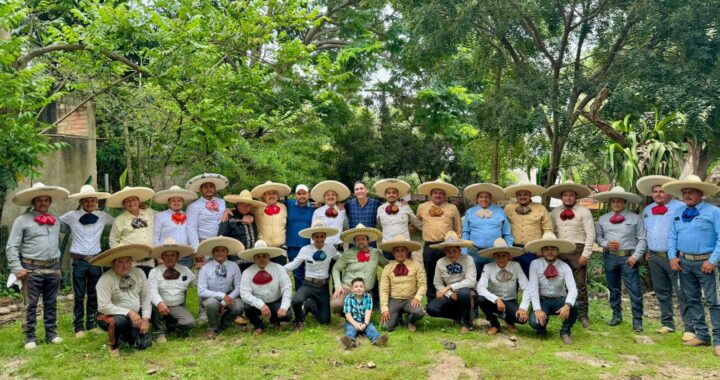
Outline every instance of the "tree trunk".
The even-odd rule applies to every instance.
[[[704,180],[707,175],[707,171],[710,165],[713,161],[711,157],[708,157],[706,143],[698,141],[694,139],[687,139],[686,142],[687,151],[682,160],[682,167],[680,175],[680,179],[690,175],[696,175]]]
[[[126,177],[126,181],[125,186],[129,185],[133,183],[132,158],[132,147],[130,141],[129,128],[125,122],[123,125],[123,131],[125,143],[125,148],[126,168],[127,172]]]
[[[491,183],[498,184],[499,176],[499,159],[500,139],[499,134],[493,134],[493,139],[494,139],[492,151],[491,162]]]

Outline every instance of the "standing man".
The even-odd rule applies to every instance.
[[[283,253],[286,246],[286,230],[288,214],[287,209],[284,203],[280,202],[280,198],[284,198],[291,193],[290,187],[285,184],[268,181],[263,184],[257,186],[251,190],[252,197],[260,199],[267,205],[263,208],[258,208],[254,210],[257,225],[260,239],[264,240],[269,246],[283,249]],[[273,261],[281,265],[287,264],[287,257],[284,255],[273,257]]]
[[[299,235],[300,231],[311,227],[313,213],[315,210],[309,202],[310,195],[308,186],[300,184],[295,187],[295,199],[290,199],[284,202],[288,213],[287,220],[287,234],[286,239],[288,260],[291,262],[297,257],[302,247],[306,246],[310,244],[310,240]],[[295,289],[297,291],[303,283],[305,274],[305,264],[303,263],[292,271],[294,277]]]
[[[349,223],[349,228],[354,228],[359,224],[374,228],[377,222],[377,215],[378,207],[382,204],[377,198],[367,198],[367,189],[364,183],[358,180],[354,185],[354,193],[355,197],[349,201],[344,205],[347,215]],[[375,246],[375,242],[370,245]]]
[[[426,295],[428,302],[436,297],[438,291],[435,287],[433,282],[437,261],[446,256],[442,248],[433,249],[431,245],[443,243],[448,232],[453,231],[459,237],[462,232],[462,219],[456,206],[447,202],[447,196],[459,196],[459,189],[440,179],[421,184],[418,189],[421,194],[429,196],[430,200],[419,205],[416,215],[422,224],[422,236],[424,241],[423,256],[423,263],[427,278],[427,290]]]
[[[224,201],[216,196],[217,192],[225,188],[229,185],[229,181],[225,176],[214,173],[204,173],[188,180],[185,186],[185,188],[196,193],[200,193],[201,197],[197,200],[191,203],[187,208],[187,227],[190,244],[196,251],[200,242],[209,238],[217,236],[222,217],[225,212],[226,206]],[[195,259],[203,263],[205,258],[199,256]]]
[[[83,185],[79,193],[69,196],[70,199],[78,199],[82,209],[68,212],[59,218],[70,230],[72,238],[70,253],[72,259],[73,291],[74,300],[73,315],[73,323],[75,338],[84,338],[85,331],[96,328],[97,305],[96,284],[102,274],[102,269],[89,263],[92,258],[101,252],[101,237],[105,226],[112,225],[114,220],[112,216],[98,209],[98,200],[108,198],[111,194],[104,192],[98,192],[90,185]],[[87,294],[87,307],[84,301]]]
[[[587,264],[590,258],[595,237],[595,228],[594,219],[590,210],[579,204],[578,200],[589,196],[591,192],[587,186],[575,184],[571,179],[563,183],[554,185],[547,189],[547,194],[551,197],[560,199],[564,205],[552,209],[551,216],[553,226],[559,239],[566,239],[576,244],[574,252],[558,256],[560,260],[566,262],[572,270],[578,293],[577,303],[579,310],[579,317],[581,324],[584,328],[589,328],[589,304],[587,286]]]
[[[381,180],[375,183],[373,187],[375,194],[385,196],[386,202],[381,204],[377,210],[377,222],[383,232],[382,243],[392,240],[392,236],[402,235],[407,240],[411,240],[409,229],[410,223],[418,230],[422,230],[422,224],[415,214],[410,206],[399,201],[399,199],[404,197],[410,192],[410,186],[407,182],[393,178]],[[383,251],[386,259],[390,260],[394,259],[392,253]]]
[[[19,191],[13,198],[13,203],[22,206],[32,206],[32,210],[21,215],[14,221],[6,247],[6,254],[10,271],[21,281],[26,308],[23,329],[26,350],[36,349],[37,341],[35,333],[37,305],[42,295],[44,310],[45,342],[57,344],[63,342],[57,331],[57,295],[61,284],[59,238],[60,224],[53,215],[48,212],[53,201],[66,199],[69,193],[66,189],[56,186],[46,186],[39,182],[28,189]]]
[[[125,187],[125,188],[111,195],[106,202],[106,206],[110,208],[123,208],[126,210],[116,218],[113,224],[109,237],[109,244],[111,248],[128,244],[140,244],[149,246],[153,246],[153,225],[155,213],[151,208],[145,207],[142,204],[153,197],[154,193],[152,189],[145,187]],[[154,261],[151,257],[135,263],[147,275],[154,265]]]
[[[599,218],[596,227],[596,241],[604,250],[604,267],[608,286],[610,293],[610,305],[613,311],[613,318],[608,322],[608,326],[616,326],[622,322],[621,293],[621,279],[624,284],[631,301],[633,320],[633,330],[638,333],[642,331],[643,303],[643,294],[637,262],[642,258],[647,246],[646,235],[642,218],[638,215],[626,210],[626,203],[637,204],[641,203],[641,197],[635,194],[627,192],[620,186],[616,186],[612,190],[595,195],[596,200],[603,203],[609,203],[611,211]]]
[[[326,180],[315,185],[311,191],[311,197],[314,201],[324,203],[324,205],[318,208],[313,213],[312,222],[314,225],[316,221],[320,220],[323,225],[336,228],[341,232],[347,228],[348,223],[345,210],[340,208],[337,203],[346,200],[350,195],[350,190],[343,184],[337,181],[330,180]],[[343,252],[343,246],[340,233],[326,237],[326,242],[335,246],[336,250]]]
[[[504,190],[506,198],[515,198],[516,202],[507,204],[504,209],[506,216],[510,222],[515,246],[523,248],[528,242],[542,238],[543,234],[548,232],[552,232],[553,228],[550,216],[546,208],[541,204],[532,201],[532,197],[544,195],[545,189],[541,186],[526,182],[522,182],[508,187]],[[530,264],[537,256],[532,253],[526,252],[526,253],[514,259],[520,263],[524,273],[528,276]]]
[[[681,289],[684,291],[696,336],[683,344],[690,346],[702,346],[711,344],[702,298],[703,293],[708,306],[712,327],[714,354],[720,357],[720,303],[718,299],[717,267],[720,262],[720,209],[703,201],[703,196],[710,196],[720,191],[720,187],[709,183],[702,182],[699,177],[692,175],[682,180],[669,182],[662,186],[663,191],[676,196],[681,195],[685,206],[677,211],[671,224],[668,242],[668,255],[673,270],[680,272]]]
[[[183,210],[184,206],[197,199],[196,193],[189,190],[182,189],[178,186],[172,186],[171,188],[157,192],[153,198],[154,202],[163,205],[167,205],[168,209],[156,214],[153,224],[153,245],[156,246],[162,245],[167,239],[171,238],[178,244],[191,246],[187,228],[187,216]],[[191,269],[194,265],[194,261],[191,255],[186,255],[177,262]]]

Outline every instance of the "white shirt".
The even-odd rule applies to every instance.
[[[137,312],[141,312],[142,319],[150,319],[152,310],[148,282],[144,272],[139,268],[133,267],[128,275],[135,284],[128,289],[122,291],[119,287],[122,276],[117,275],[112,269],[107,270],[101,277],[98,282],[96,287],[99,313],[107,315],[127,315],[130,310]]]
[[[518,290],[518,283],[520,288],[526,289],[528,281],[519,263],[514,261],[509,261],[504,269],[513,275],[508,281],[500,281],[496,278],[501,269],[496,262],[489,263],[485,265],[477,286],[477,290],[478,294],[484,297],[490,302],[494,302],[499,298],[506,300],[517,300]]]
[[[216,274],[216,268],[221,265],[215,259],[203,265],[198,275],[198,293],[201,298],[215,298],[219,300],[223,300],[224,296],[227,295],[234,299],[239,297],[240,292],[241,270],[237,264],[227,259],[223,264],[227,272],[227,276],[223,277]]]
[[[558,276],[551,279],[546,278],[544,273],[549,263],[543,258],[538,258],[531,263],[529,271],[529,279],[520,308],[526,310],[531,301],[533,310],[541,310],[540,297],[565,297],[565,303],[574,305],[578,294],[572,271],[569,265],[560,260],[556,260],[553,264],[558,272]]]
[[[179,306],[185,304],[185,293],[188,287],[195,277],[192,271],[183,265],[177,265],[174,267],[180,274],[180,278],[173,280],[168,280],[163,277],[163,274],[167,268],[164,264],[154,268],[149,272],[148,279],[151,301],[153,305],[158,306],[162,301],[168,306]]]
[[[253,284],[253,278],[261,269],[255,264],[246,269],[242,277],[241,286],[241,296],[243,303],[249,304],[258,309],[269,303],[275,302],[282,298],[281,309],[289,310],[291,303],[292,291],[290,279],[283,266],[273,262],[269,262],[264,270],[272,276],[272,281],[263,285]]]
[[[318,261],[314,260],[313,256],[318,249],[312,244],[302,247],[293,261],[283,266],[286,271],[292,271],[298,268],[303,263],[305,263],[305,275],[311,278],[318,279],[328,279],[330,274],[329,271],[331,261],[336,259],[341,255],[332,244],[325,243],[321,250],[325,253],[326,256],[324,260]]]
[[[186,207],[187,219],[186,223],[190,245],[196,250],[201,239],[206,239],[217,236],[221,218],[224,213],[226,208],[225,201],[217,197],[213,198],[218,204],[218,211],[212,211],[206,208],[206,203],[210,201],[202,197]]]
[[[169,209],[158,213],[155,216],[153,224],[153,245],[162,245],[169,238],[173,238],[177,244],[187,245],[191,245],[188,235],[187,220],[182,224],[176,224],[172,219],[172,217],[175,212]]]
[[[338,212],[338,216],[334,218],[328,217],[324,214],[329,207],[327,205],[323,205],[314,211],[312,219],[312,224],[315,224],[316,220],[320,220],[326,226],[337,228],[340,232],[337,234],[331,236],[327,236],[325,242],[334,245],[342,244],[340,237],[341,233],[349,223],[346,216],[346,212],[344,209],[340,210],[335,205],[335,208]]]
[[[390,204],[389,202],[385,202],[377,209],[377,221],[383,232],[382,242],[391,241],[396,235],[402,235],[406,240],[410,240],[410,235],[408,226],[411,222],[416,229],[421,230],[422,228],[422,222],[418,219],[409,205],[403,204],[397,201],[395,204],[399,209],[398,213],[393,215],[387,214],[385,210]]]
[[[72,253],[88,256],[96,255],[101,252],[100,240],[105,226],[113,224],[114,218],[105,212],[97,210],[91,213],[98,217],[97,223],[84,225],[78,220],[87,213],[83,210],[76,210],[65,213],[59,219],[68,226],[71,232],[72,240],[70,251]]]
[[[465,288],[475,289],[476,283],[476,268],[472,257],[467,255],[462,255],[455,263],[459,264],[462,268],[461,273],[449,273],[447,267],[453,263],[446,257],[441,258],[436,265],[433,284],[438,291],[449,285],[451,286],[451,290],[444,295],[449,298],[454,291]]]

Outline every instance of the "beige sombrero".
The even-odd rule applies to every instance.
[[[676,179],[671,177],[659,175],[650,175],[648,176],[644,176],[637,180],[636,185],[637,188],[640,193],[650,197],[652,197],[653,193],[653,188],[656,186],[661,186],[669,182],[675,181]]]
[[[243,203],[248,204],[252,206],[259,207],[263,207],[263,208],[267,206],[267,204],[261,201],[255,200],[251,194],[251,192],[247,190],[242,190],[239,194],[235,195],[235,194],[226,195],[223,199],[228,202],[235,204],[239,203]]]
[[[268,181],[260,185],[254,187],[251,191],[252,196],[259,199],[262,198],[263,194],[268,191],[276,191],[279,197],[285,197],[291,193],[291,189],[288,185],[281,183],[277,183],[270,181]]]
[[[269,247],[264,240],[257,240],[254,246],[254,248],[246,250],[239,254],[239,257],[244,260],[252,261],[255,255],[264,253],[268,254],[272,258],[281,256],[285,256],[285,252],[283,249],[275,247]]]
[[[351,192],[350,192],[349,188],[340,182],[332,180],[327,180],[319,183],[314,186],[311,191],[311,198],[315,201],[320,203],[324,203],[324,195],[327,191],[331,190],[335,191],[338,195],[337,201],[340,202],[350,197]]]
[[[436,249],[443,249],[447,247],[452,247],[469,248],[474,246],[473,242],[468,240],[460,239],[457,234],[453,231],[448,231],[444,241],[436,244],[430,245],[431,248]]]
[[[497,238],[494,242],[493,247],[482,250],[479,252],[479,256],[484,258],[488,258],[490,259],[494,258],[494,254],[498,252],[505,252],[509,253],[511,257],[518,257],[524,254],[525,252],[522,248],[510,246],[508,246],[506,241],[502,238]]]
[[[343,242],[348,243],[353,243],[356,236],[364,235],[368,236],[370,242],[382,239],[382,232],[376,228],[366,227],[361,223],[354,228],[347,230],[342,233],[340,237]]]
[[[430,195],[433,189],[440,189],[446,192],[446,196],[459,196],[460,192],[458,188],[455,186],[446,182],[441,179],[436,179],[438,180],[426,182],[421,184],[418,188],[419,193],[425,195]]]
[[[187,204],[197,199],[197,193],[189,190],[183,189],[176,185],[174,185],[168,189],[160,191],[155,194],[153,198],[154,202],[165,205],[167,204],[170,198],[179,197],[183,199],[184,204],[188,205]]]
[[[526,252],[536,253],[540,252],[542,248],[550,246],[558,248],[560,254],[566,254],[575,252],[576,245],[571,241],[564,239],[558,239],[554,233],[550,232],[545,232],[542,238],[534,240],[526,244],[524,248]]]
[[[317,219],[313,224],[312,227],[306,228],[298,232],[299,237],[310,239],[314,233],[324,233],[328,236],[333,236],[339,233],[339,229],[332,227],[324,225],[321,220]]]
[[[377,182],[373,186],[373,190],[376,196],[384,198],[386,190],[390,188],[394,188],[398,190],[398,197],[401,198],[405,196],[410,192],[411,186],[406,182],[402,180],[394,178],[390,178],[388,179],[383,179]]]
[[[542,186],[525,181],[519,183],[509,186],[504,189],[505,196],[508,198],[515,198],[517,192],[525,190],[530,192],[532,197],[544,195],[546,189]]]
[[[179,258],[184,258],[184,257],[192,255],[194,252],[193,248],[189,245],[177,244],[174,238],[167,238],[162,245],[159,245],[152,248],[151,258],[160,258],[163,253],[169,251],[175,251],[179,253]]]
[[[203,173],[192,178],[186,182],[185,187],[187,189],[197,193],[200,192],[200,188],[202,184],[207,183],[213,183],[217,191],[221,190],[225,188],[229,185],[228,179],[224,176],[220,174],[214,173]]]
[[[152,255],[152,248],[149,246],[141,244],[129,244],[115,247],[107,250],[96,256],[90,260],[90,264],[97,266],[104,267],[112,266],[113,261],[122,257],[131,257],[133,261],[142,261],[148,258]]]
[[[78,199],[93,198],[97,198],[98,200],[110,198],[110,194],[106,192],[99,192],[91,185],[83,185],[78,193],[73,194],[67,197],[70,199]]]
[[[714,184],[702,181],[697,175],[690,175],[681,180],[674,180],[663,185],[663,191],[675,196],[682,196],[682,189],[696,189],[703,192],[704,196],[711,196],[720,191],[720,187]]]
[[[625,199],[624,200],[629,203],[638,204],[642,201],[642,197],[636,194],[628,192],[621,186],[614,186],[610,191],[603,192],[596,194],[594,198],[599,202],[605,203],[609,203],[610,199],[615,198]]]
[[[546,191],[547,195],[553,198],[561,199],[563,191],[571,191],[575,193],[578,199],[584,198],[588,197],[591,193],[591,189],[584,185],[574,183],[574,181],[570,180],[566,180],[565,182],[551,186]]]
[[[32,206],[32,200],[39,196],[49,196],[53,201],[62,200],[68,197],[69,191],[64,188],[57,186],[47,186],[40,182],[37,182],[30,188],[19,191],[12,198],[13,203],[22,206]]]
[[[200,243],[197,249],[198,254],[205,256],[212,256],[213,249],[217,247],[226,247],[228,250],[228,255],[238,255],[245,250],[244,245],[239,241],[233,238],[222,236],[217,236],[205,240]]]
[[[475,204],[476,202],[477,195],[482,192],[486,192],[491,194],[493,202],[501,201],[505,199],[505,194],[502,188],[495,184],[489,183],[478,183],[467,186],[464,190],[463,194],[466,200],[472,204]]]
[[[139,198],[140,203],[144,202],[152,198],[154,194],[154,190],[146,187],[130,187],[126,186],[125,188],[119,191],[112,194],[106,201],[106,207],[113,208],[123,208],[123,201],[128,198],[134,196]]]
[[[422,248],[422,244],[411,240],[407,240],[403,235],[396,235],[392,240],[379,244],[378,247],[380,250],[392,252],[395,247],[405,247],[411,252],[420,250]]]

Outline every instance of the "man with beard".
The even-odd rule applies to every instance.
[[[377,209],[377,222],[383,232],[382,243],[390,241],[393,236],[401,235],[407,240],[411,240],[409,229],[410,223],[418,230],[422,230],[422,222],[418,219],[410,206],[399,201],[399,199],[406,196],[410,190],[410,186],[407,182],[394,178],[379,180],[373,187],[375,193],[385,197],[386,202],[381,204]],[[393,256],[391,252],[383,252],[387,260],[392,260]]]
[[[546,190],[541,186],[527,182],[522,182],[508,187],[504,191],[507,198],[515,198],[516,202],[509,203],[505,206],[504,210],[507,217],[510,222],[512,233],[514,237],[514,245],[521,248],[530,241],[540,239],[544,234],[553,230],[550,216],[546,208],[541,204],[532,201],[532,197],[542,196]],[[524,273],[528,276],[530,264],[537,256],[527,251],[526,253],[514,259],[520,263]]]

